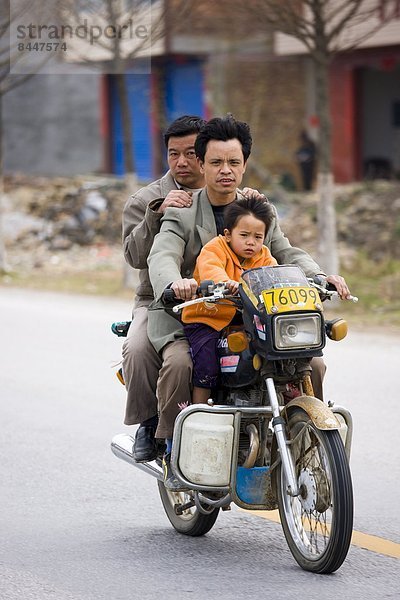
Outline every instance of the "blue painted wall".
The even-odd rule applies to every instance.
[[[165,86],[166,92],[165,105],[166,115],[166,119],[168,123],[185,114],[191,114],[200,116],[204,116],[205,111],[204,102],[204,78],[202,66],[202,62],[198,61],[190,61],[182,63],[170,63],[166,70],[166,82]]]
[[[128,90],[128,98],[131,111],[131,134],[133,142],[135,169],[140,179],[151,179],[153,175],[152,162],[151,106],[151,74],[127,74],[126,79]],[[112,151],[112,171],[118,175],[123,175],[125,171],[124,166],[123,138],[122,131],[121,112],[114,78],[110,77],[111,113]]]
[[[164,90],[164,97],[160,99],[164,112],[162,120],[169,123],[184,114],[205,115],[203,62],[198,60],[183,60],[179,62],[170,62],[163,71],[161,76],[163,80],[159,88]],[[157,130],[152,109],[153,102],[152,93],[152,74],[127,74],[128,96],[132,113],[132,132],[135,166],[138,177],[142,180],[152,180],[159,174],[154,172],[154,164],[153,131]],[[110,77],[110,114],[112,139],[111,144],[111,160],[113,172],[118,175],[124,175],[124,169],[121,116],[114,77]]]

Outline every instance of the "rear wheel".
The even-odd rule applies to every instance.
[[[294,498],[287,493],[287,481],[281,465],[277,468],[276,477],[279,509],[283,530],[290,549],[298,564],[305,570],[320,573],[330,573],[338,569],[346,557],[351,540],[353,521],[353,500],[351,476],[343,444],[339,432],[335,430],[327,431],[318,430],[303,410],[296,407],[290,415],[288,425],[290,444],[300,495]]]
[[[158,481],[159,492],[164,509],[169,520],[173,526],[178,532],[186,535],[195,537],[205,535],[213,526],[218,516],[219,508],[212,510],[207,514],[202,514],[195,505],[186,509],[181,514],[177,514],[175,510],[176,506],[188,504],[192,499],[192,494],[188,492],[172,492],[166,489],[162,481]]]

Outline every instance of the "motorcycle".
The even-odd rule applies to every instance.
[[[321,355],[328,337],[339,342],[348,332],[344,319],[324,320],[322,301],[338,293],[327,289],[322,281],[311,281],[297,265],[284,265],[249,269],[242,274],[238,295],[232,295],[222,283],[202,282],[197,299],[169,306],[172,312],[178,314],[186,306],[203,302],[208,308],[223,303],[234,304],[242,323],[231,324],[221,332],[219,340],[220,383],[207,404],[190,404],[181,410],[175,422],[170,465],[182,487],[179,492],[165,489],[160,458],[152,463],[136,463],[133,458],[134,437],[124,434],[114,436],[110,447],[115,455],[156,478],[162,503],[169,521],[178,532],[191,536],[202,536],[211,530],[221,510],[229,510],[232,503],[246,510],[278,510],[284,534],[293,557],[304,570],[316,573],[332,573],[341,566],[349,549],[353,523],[353,494],[349,461],[353,426],[350,412],[342,406],[326,404],[313,395],[310,360]],[[114,324],[113,330],[121,336],[122,324]]]

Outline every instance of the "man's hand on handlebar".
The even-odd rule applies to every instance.
[[[327,282],[335,287],[341,299],[348,299],[351,295],[350,291],[348,287],[344,278],[338,275],[331,275],[326,278]]]
[[[185,301],[190,300],[195,298],[197,293],[198,285],[197,281],[193,278],[189,279],[180,279],[172,283],[170,287],[174,292],[177,299],[180,299]]]

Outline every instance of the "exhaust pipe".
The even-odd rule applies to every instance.
[[[254,424],[250,424],[246,427],[246,431],[249,435],[250,439],[250,445],[249,449],[248,454],[242,466],[245,468],[253,468],[256,461],[260,445],[259,436],[257,428]]]
[[[133,437],[127,434],[116,434],[111,441],[111,449],[114,455],[128,463],[162,481],[163,481],[163,473],[161,469],[157,468],[146,462],[140,463],[135,461],[133,455],[133,449],[135,441]]]

